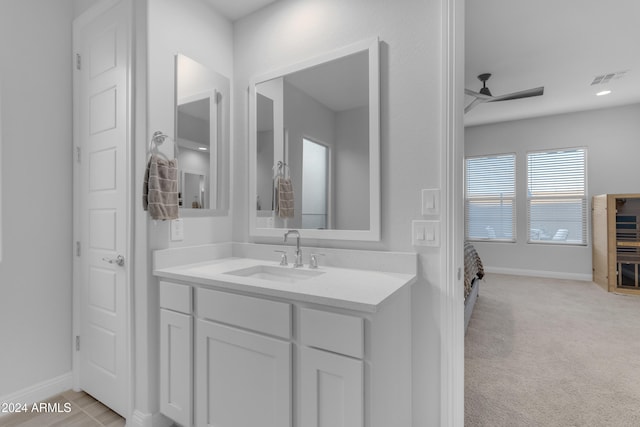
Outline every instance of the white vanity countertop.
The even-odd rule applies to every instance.
[[[228,257],[209,261],[154,269],[154,275],[162,278],[189,282],[201,285],[298,301],[325,305],[364,312],[376,312],[384,302],[401,289],[414,283],[416,276],[411,274],[322,266],[315,270],[309,269],[308,265],[298,268],[300,274],[322,273],[294,282],[286,281],[268,280],[231,274],[229,272],[257,266],[266,266],[277,269],[292,269],[292,267],[279,266],[278,262],[242,257]]]

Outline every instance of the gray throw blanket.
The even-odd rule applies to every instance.
[[[143,190],[143,206],[144,210],[148,210],[152,219],[168,220],[177,219],[179,214],[178,205],[177,160],[165,160],[153,154],[149,160],[145,174]]]

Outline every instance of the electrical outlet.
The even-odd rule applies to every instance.
[[[440,247],[440,221],[414,220],[412,223],[412,242],[413,246],[419,246]]]
[[[439,215],[440,211],[440,189],[422,189],[422,215]]]
[[[171,220],[170,229],[170,235],[171,241],[182,241],[184,238],[184,229],[183,218],[178,218],[180,219]]]

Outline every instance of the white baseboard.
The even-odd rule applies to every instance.
[[[590,274],[573,273],[537,270],[532,270],[518,269],[498,267],[484,266],[485,273],[504,274],[522,276],[540,277],[547,278],[563,279],[585,281],[592,281],[592,275]]]
[[[62,375],[39,383],[10,394],[2,396],[0,396],[0,402],[5,403],[17,403],[29,405],[36,402],[40,402],[67,390],[72,389],[73,385],[73,376],[71,371]]]
[[[138,410],[135,410],[131,418],[127,420],[126,427],[169,427],[173,425],[173,421],[163,415],[159,413],[154,414],[144,413]]]

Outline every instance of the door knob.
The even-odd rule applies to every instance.
[[[124,256],[120,255],[119,255],[115,258],[110,258],[112,259],[106,258],[102,258],[102,260],[111,264],[115,264],[119,266],[123,266],[125,262]]]

